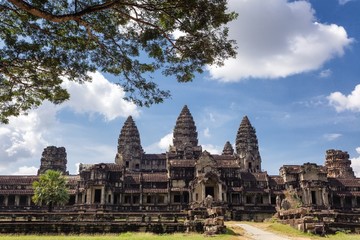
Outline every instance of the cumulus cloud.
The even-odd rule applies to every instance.
[[[342,135],[343,134],[336,133],[332,133],[330,134],[325,134],[322,136],[326,139],[325,140],[329,141],[333,141],[341,137]]]
[[[40,165],[41,152],[46,146],[57,144],[58,139],[62,138],[62,129],[66,128],[64,123],[58,122],[57,115],[62,109],[66,108],[77,113],[90,114],[97,114],[103,116],[106,121],[110,121],[116,118],[131,115],[137,116],[139,111],[134,104],[127,102],[123,100],[124,93],[121,88],[105,79],[100,73],[92,73],[93,82],[80,85],[76,83],[65,81],[64,85],[69,91],[71,95],[70,100],[63,104],[57,106],[45,101],[39,108],[31,110],[28,114],[17,117],[11,117],[8,125],[0,125],[0,174],[11,174],[11,172],[19,174],[34,170],[33,167],[26,167],[33,165]],[[28,165],[19,168],[19,164]]]
[[[203,134],[203,135],[207,138],[211,137],[210,130],[208,127],[204,129]]]
[[[205,150],[212,154],[221,154],[222,150],[223,149],[219,146],[217,146],[210,144],[203,144],[202,147],[203,152]]]
[[[169,150],[169,146],[173,144],[173,134],[172,132],[167,134],[159,140],[159,141],[152,144],[144,148],[147,153],[164,152]]]
[[[229,24],[229,32],[230,38],[235,39],[238,47],[236,59],[232,59],[226,60],[224,66],[220,67],[209,67],[208,69],[212,78],[225,82],[233,82],[251,78],[268,78],[270,79],[284,77],[295,74],[318,69],[327,61],[335,57],[343,55],[345,47],[349,45],[353,40],[348,37],[344,28],[334,24],[323,24],[316,21],[315,14],[309,2],[303,1],[271,0],[267,1],[259,0],[229,0],[229,9],[239,13],[238,18]]]
[[[106,121],[111,121],[118,117],[126,117],[130,115],[135,115],[136,117],[139,113],[135,104],[124,100],[125,93],[121,87],[108,81],[100,72],[90,73],[92,81],[81,84],[69,81],[64,81],[63,85],[70,93],[71,97],[70,101],[66,102],[64,105],[70,108],[77,113],[98,114],[102,115]]]
[[[338,1],[340,5],[344,5],[349,2],[354,0],[338,0]]]
[[[12,174],[13,175],[37,175],[38,168],[33,166],[29,167],[27,166],[21,166],[23,167],[19,167],[17,171]]]
[[[332,73],[331,69],[324,69],[326,70],[322,70],[319,75],[320,78],[326,78],[332,75]]]
[[[358,84],[352,92],[348,95],[347,96],[339,92],[335,92],[330,94],[327,98],[331,106],[335,107],[335,108],[337,112],[341,112],[347,110],[355,112],[360,112],[360,84]]]
[[[0,125],[0,166],[6,166],[10,163],[14,164],[14,163],[22,161],[26,159],[30,159],[36,155],[40,159],[39,153],[48,143],[47,139],[48,133],[57,123],[56,117],[56,113],[58,109],[48,102],[43,102],[45,103],[38,108],[29,112],[28,114],[17,117],[11,117],[9,125]]]
[[[351,166],[352,166],[353,169],[356,176],[359,177],[360,177],[360,148],[359,146],[357,149],[356,147],[356,151],[359,155],[359,156],[354,158],[350,159],[352,162]]]

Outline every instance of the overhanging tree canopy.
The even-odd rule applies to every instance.
[[[224,25],[236,17],[235,13],[227,11],[227,0],[69,0],[48,1],[44,0],[0,0],[0,122],[7,122],[9,116],[15,116],[41,104],[45,99],[55,103],[61,103],[69,98],[69,94],[61,86],[63,76],[72,81],[82,82],[90,80],[87,72],[98,70],[118,76],[120,85],[128,92],[127,98],[141,106],[148,106],[154,103],[159,103],[170,96],[170,92],[159,89],[151,78],[151,73],[160,69],[164,76],[174,75],[180,83],[193,80],[195,72],[201,72],[205,65],[221,65],[224,59],[235,56],[234,42],[228,39],[228,30]]]

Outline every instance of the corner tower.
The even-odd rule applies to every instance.
[[[198,146],[198,134],[196,128],[195,123],[191,114],[187,106],[185,105],[182,110],[178,118],[177,119],[175,127],[173,133],[173,145],[170,149],[171,152],[175,152],[180,158],[189,159],[197,158],[202,152],[201,146]]]
[[[54,170],[59,171],[63,174],[66,175],[70,174],[66,171],[67,165],[67,155],[65,147],[47,146],[43,151],[41,159],[41,163],[40,167],[38,171],[38,175],[45,173],[48,170]]]
[[[326,151],[326,156],[325,165],[327,168],[327,176],[333,178],[355,178],[354,172],[351,166],[351,160],[349,160],[349,154],[346,152],[339,150],[338,150],[331,149]]]
[[[238,130],[236,138],[236,151],[239,156],[242,168],[251,172],[261,172],[261,159],[258,147],[258,141],[255,130],[251,124],[247,116],[245,116],[242,121]]]
[[[130,115],[125,122],[121,130],[118,140],[118,151],[115,158],[116,163],[124,166],[130,170],[140,170],[141,159],[143,154],[143,150],[141,145],[139,132],[132,117]]]

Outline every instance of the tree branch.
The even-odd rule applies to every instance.
[[[112,7],[121,1],[117,1],[119,0],[108,1],[102,4],[101,4],[90,6],[78,12],[71,14],[55,15],[49,12],[39,9],[28,3],[22,0],[7,0],[17,7],[33,15],[34,16],[45,19],[52,22],[58,22],[56,23],[65,22],[71,20],[78,21],[83,16],[90,13],[95,12],[101,11]]]

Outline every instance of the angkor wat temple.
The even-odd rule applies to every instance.
[[[212,196],[214,206],[223,206],[233,219],[251,219],[260,220],[273,215],[281,200],[285,198],[285,192],[291,190],[296,194],[302,207],[310,207],[314,209],[345,209],[353,211],[360,209],[360,178],[355,178],[348,152],[337,150],[327,150],[324,166],[313,163],[306,163],[302,165],[284,165],[280,168],[279,175],[273,176],[262,170],[260,153],[255,129],[246,116],[242,119],[235,138],[235,150],[230,142],[225,142],[222,154],[213,154],[203,150],[199,144],[196,126],[188,107],[184,106],[176,122],[173,132],[173,143],[165,153],[153,154],[145,153],[142,147],[139,132],[135,123],[131,116],[127,118],[121,130],[114,163],[80,164],[78,175],[69,175],[66,168],[67,158],[65,147],[46,147],[42,155],[38,175],[49,169],[59,170],[67,176],[71,197],[67,206],[61,208],[57,211],[80,211],[84,212],[101,210],[106,212],[180,212],[203,204],[207,196]],[[38,176],[0,176],[0,209],[4,211],[24,211],[41,209],[32,202],[32,183]]]

